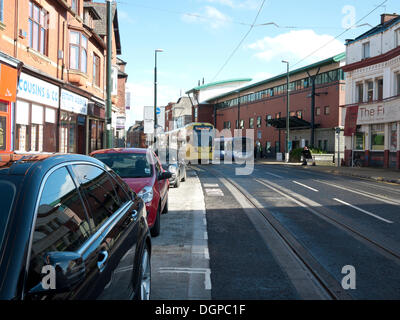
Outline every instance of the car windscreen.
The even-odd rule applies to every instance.
[[[16,193],[16,188],[14,184],[10,182],[0,180],[0,205],[1,203],[0,210],[0,248],[1,248],[7,225],[10,215],[11,209],[12,209]]]
[[[92,156],[104,163],[117,173],[120,177],[125,178],[142,178],[151,177],[153,173],[152,165],[148,161],[145,153],[141,154],[127,153],[105,153],[103,154],[95,154]]]

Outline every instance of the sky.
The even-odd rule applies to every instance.
[[[281,60],[288,60],[292,70],[333,56],[345,51],[344,40],[355,38],[380,23],[380,14],[385,13],[400,13],[400,0],[337,0],[333,1],[311,0],[304,1],[288,0],[123,0],[117,0],[118,14],[122,51],[121,58],[127,62],[128,86],[132,92],[130,114],[128,114],[128,124],[143,118],[143,106],[152,106],[154,102],[154,53],[157,48],[165,51],[157,54],[158,106],[164,106],[171,102],[176,102],[185,92],[198,85],[198,81],[210,82],[240,78],[252,78],[254,83],[286,72],[286,66]]]

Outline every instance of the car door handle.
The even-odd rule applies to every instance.
[[[99,254],[99,259],[102,259],[98,261],[97,264],[99,271],[102,272],[105,268],[106,263],[109,255],[107,251],[101,251]]]
[[[133,210],[131,216],[132,219],[135,220],[136,220],[138,215],[138,211],[137,210]]]

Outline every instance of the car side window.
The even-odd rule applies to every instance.
[[[118,210],[123,203],[120,199],[114,187],[113,181],[112,181],[107,172],[93,165],[74,165],[73,170],[80,184],[80,187],[84,194],[90,208],[89,217],[91,226],[96,232],[106,220]]]
[[[123,203],[129,201],[135,197],[135,195],[134,191],[130,189],[130,188],[115,172],[111,171],[110,170],[110,175],[114,178],[116,187],[116,190],[119,197]]]
[[[49,252],[56,252],[75,251],[90,237],[90,229],[83,203],[78,191],[67,169],[64,167],[53,172],[48,178],[45,183],[40,199],[32,242],[31,256],[27,288],[30,289],[41,281],[41,272],[42,268],[45,263],[45,254]]]

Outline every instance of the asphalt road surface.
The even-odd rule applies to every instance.
[[[211,299],[400,299],[400,186],[328,174],[280,165],[256,165],[251,175],[239,176],[235,174],[236,165],[193,165],[201,181],[205,202],[212,287]]]

